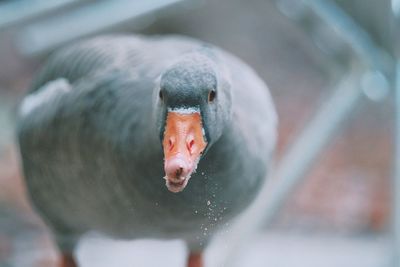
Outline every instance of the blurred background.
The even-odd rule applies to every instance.
[[[109,0],[1,0],[0,5],[0,267],[54,266],[55,254],[54,245],[46,228],[30,208],[19,166],[14,134],[14,122],[17,105],[28,88],[32,78],[48,55],[56,48],[80,38],[101,33],[118,32],[132,32],[146,34],[184,34],[212,43],[236,55],[251,65],[269,86],[279,115],[279,139],[276,156],[276,172],[270,179],[284,189],[282,195],[276,194],[269,207],[259,206],[253,221],[259,222],[256,236],[247,241],[235,264],[239,266],[309,267],[316,266],[396,266],[394,218],[394,193],[396,188],[393,178],[395,146],[395,104],[394,100],[395,63],[399,56],[396,44],[399,34],[396,22],[400,9],[400,0],[339,0],[335,1],[265,0],[149,0],[145,1]],[[77,253],[83,267],[96,266],[161,266],[184,266],[185,248],[179,241],[164,242],[150,241],[129,242],[99,241],[92,237],[82,242]],[[206,261],[212,266],[216,252],[209,252]],[[263,208],[274,210],[268,215],[263,216]]]

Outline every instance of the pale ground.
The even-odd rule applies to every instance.
[[[255,240],[250,243],[236,261],[236,267],[263,267],[267,266],[278,267],[369,267],[381,267],[390,266],[390,252],[388,239],[383,237],[367,236],[351,238],[342,236],[322,235],[312,235],[293,233],[284,233],[275,231],[260,234]],[[163,241],[147,240],[127,242],[104,240],[91,236],[83,240],[77,249],[77,255],[82,267],[111,267],[115,266],[122,267],[177,267],[184,266],[186,251],[183,243],[177,240],[173,241]],[[22,247],[8,264],[2,266],[30,267],[37,265],[31,262],[47,256],[52,252],[27,247],[25,251]],[[207,251],[206,258],[207,266],[215,266],[215,254],[219,251]]]

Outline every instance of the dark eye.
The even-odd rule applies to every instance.
[[[213,102],[216,96],[216,91],[214,90],[212,90],[209,92],[208,99],[209,102]]]
[[[161,89],[159,92],[159,97],[162,101],[163,99],[163,93]]]

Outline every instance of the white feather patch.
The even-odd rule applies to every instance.
[[[180,107],[178,108],[168,108],[168,112],[172,112],[182,114],[187,114],[200,113],[200,108],[198,107]]]
[[[20,116],[24,117],[40,106],[50,102],[58,95],[68,92],[70,90],[70,86],[67,80],[62,78],[47,83],[41,88],[37,91],[25,97],[21,104],[19,111]]]

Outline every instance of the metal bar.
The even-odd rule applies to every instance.
[[[52,1],[44,0],[29,0],[31,1],[23,0],[16,0],[10,1],[4,3],[0,3],[0,29],[2,29],[25,21],[65,7],[71,4],[76,3],[81,1],[77,0],[50,0]]]
[[[364,60],[372,68],[376,68],[386,74],[390,73],[393,69],[394,63],[386,51],[379,49],[372,40],[367,32],[362,28],[349,16],[339,7],[333,2],[329,0],[306,0],[305,3],[309,5],[314,12],[324,21],[334,29],[354,50],[359,56],[361,60]]]
[[[334,134],[339,130],[341,125],[351,112],[362,95],[362,89],[359,83],[361,76],[356,69],[356,72],[344,78],[328,101],[324,104],[300,135],[281,161],[275,173],[275,177],[279,184],[277,184],[273,194],[269,196],[268,212],[264,216],[264,221],[269,223],[282,205],[286,197],[294,188],[311,166],[317,156],[321,153],[322,149],[326,146]]]
[[[394,262],[394,267],[400,267],[400,59],[397,64],[395,90],[395,147],[394,163],[393,190],[393,212],[392,216],[393,220],[392,222],[393,232],[394,233],[393,238]]]
[[[395,17],[397,16],[398,18],[400,15],[400,0],[392,0],[391,3],[391,5],[392,11]]]
[[[34,23],[22,29],[18,37],[18,44],[22,52],[30,56],[46,52],[67,42],[120,24],[139,16],[156,10],[175,3],[183,1],[184,0],[155,0],[141,1],[121,0],[105,1],[97,1],[66,13]]]
[[[394,83],[395,107],[395,126],[394,137],[395,147],[393,164],[394,164],[393,172],[392,205],[392,230],[393,236],[392,240],[393,264],[394,267],[400,267],[400,28],[400,0],[391,0],[391,5],[393,18],[392,19],[392,31],[394,42],[394,55],[397,56],[397,63],[395,72]]]
[[[221,257],[222,260],[216,260],[216,266],[234,266],[237,261],[236,256],[245,242],[251,236],[263,225],[270,223],[274,217],[284,204],[287,198],[297,186],[311,166],[315,159],[321,152],[331,139],[334,134],[339,130],[341,125],[349,115],[362,95],[362,89],[359,83],[362,75],[362,70],[358,68],[352,71],[348,76],[343,78],[330,98],[319,110],[316,115],[310,122],[284,156],[276,170],[271,176],[273,185],[269,184],[263,187],[262,191],[254,203],[240,218],[231,228],[228,234],[225,234],[216,240],[218,255],[213,255],[213,257]]]

